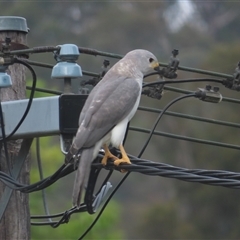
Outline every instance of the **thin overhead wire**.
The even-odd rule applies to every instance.
[[[166,110],[165,115],[177,117],[187,119],[203,122],[210,123],[218,125],[231,127],[236,128],[240,128],[240,124],[231,122],[218,120],[210,118],[206,118],[193,115],[185,114],[177,112],[167,111]],[[143,106],[139,106],[138,110],[141,111],[156,113],[160,113],[162,111],[161,109],[148,107]]]
[[[153,135],[167,137],[180,140],[188,141],[194,143],[199,143],[204,144],[221,147],[238,150],[240,150],[240,145],[229,144],[220,142],[207,140],[203,139],[194,138],[181,135],[173,134],[160,131],[155,131],[154,130]],[[134,131],[150,134],[151,130],[137,127],[131,126],[130,125],[129,130]]]
[[[45,53],[52,52],[60,50],[61,46],[42,46],[40,47],[36,47],[27,49],[19,50],[15,50],[9,51],[9,53],[7,54],[16,55],[28,54],[39,53]],[[98,56],[110,57],[112,58],[119,59],[123,58],[123,55],[119,54],[101,51],[95,49],[82,47],[78,47],[80,53],[89,55]],[[202,74],[210,76],[232,79],[233,77],[232,75],[221,73],[205,70],[201,69],[191,68],[179,65],[178,68],[180,70]],[[159,62],[160,66],[167,67],[168,65],[167,63]],[[5,53],[0,53],[0,57],[4,56]]]
[[[36,138],[36,151],[37,163],[39,171],[40,180],[43,180],[44,176],[43,178],[43,172],[41,160],[40,147],[40,139],[38,138]],[[42,189],[42,194],[43,204],[45,212],[46,215],[48,216],[50,216],[50,213],[46,198],[46,194],[45,189]],[[48,220],[50,222],[52,222],[52,219],[49,217]]]

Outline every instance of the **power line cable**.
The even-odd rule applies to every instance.
[[[38,169],[39,169],[40,180],[43,180],[43,173],[41,161],[40,148],[40,139],[38,138],[36,138],[36,153]],[[46,215],[48,216],[50,216],[50,214],[46,198],[46,194],[45,189],[42,189],[42,194],[43,204],[45,212]],[[52,222],[52,219],[49,217],[48,220],[50,222]]]

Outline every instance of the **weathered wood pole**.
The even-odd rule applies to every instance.
[[[29,200],[29,196],[18,191],[13,191],[3,217],[0,223],[0,239],[4,240],[23,239],[30,239],[30,223]],[[10,16],[12,17],[0,17],[0,47],[3,42],[5,42],[6,37],[11,39],[12,46],[11,47],[16,50],[20,48],[24,48],[24,45],[27,45],[27,36],[28,30],[26,20],[23,18]],[[8,74],[10,74],[12,81],[12,87],[8,88],[2,88],[0,91],[0,97],[2,101],[16,100],[25,98],[25,91],[26,87],[25,80],[25,67],[19,64],[15,64],[8,67]],[[14,141],[8,141],[8,150],[11,167],[14,165],[13,160],[20,148],[22,140],[18,140]],[[19,176],[18,181],[22,183],[29,184],[29,173],[30,169],[29,164],[29,159],[26,160]],[[3,149],[1,149],[0,164],[0,170],[4,172],[8,172],[6,162],[5,153]],[[3,195],[5,185],[0,182],[0,199]]]

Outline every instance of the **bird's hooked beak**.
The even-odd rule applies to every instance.
[[[160,72],[160,67],[158,62],[154,61],[151,63],[151,66],[155,71]]]

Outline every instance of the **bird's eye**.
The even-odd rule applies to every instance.
[[[149,62],[151,63],[155,60],[153,58],[149,58]]]

